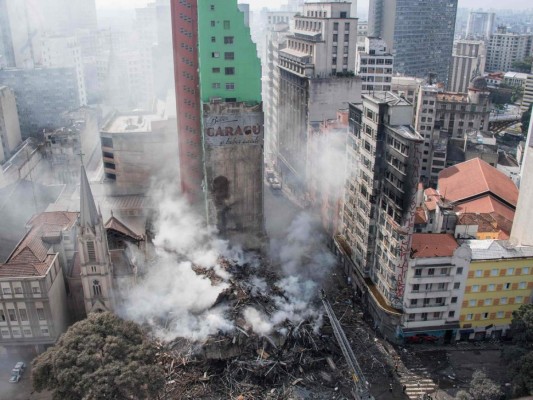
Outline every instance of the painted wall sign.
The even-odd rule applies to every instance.
[[[206,144],[210,146],[240,145],[244,144],[253,145],[263,145],[264,133],[263,121],[264,123],[263,113],[243,113],[241,114],[211,115],[204,117],[203,125],[204,131],[204,139]]]

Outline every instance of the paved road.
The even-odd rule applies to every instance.
[[[0,400],[52,400],[52,395],[48,392],[38,393],[33,391],[30,377],[31,375],[31,357],[24,357],[2,354],[0,357]],[[11,370],[17,361],[24,361],[27,367],[21,380],[17,383],[9,383],[10,374]]]

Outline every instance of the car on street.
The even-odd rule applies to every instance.
[[[19,374],[12,374],[9,380],[9,383],[18,383],[20,381],[21,377],[21,375]]]
[[[26,367],[25,363],[21,361],[20,361],[16,363],[13,369],[14,370],[18,370],[22,372],[20,373],[24,372],[24,371]]]

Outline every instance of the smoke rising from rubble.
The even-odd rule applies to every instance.
[[[319,328],[322,322],[322,311],[314,306],[321,283],[335,262],[333,255],[323,246],[324,238],[319,229],[319,222],[307,213],[301,212],[292,222],[287,230],[287,234],[285,240],[272,240],[270,252],[273,261],[280,264],[283,277],[274,285],[283,292],[283,295],[271,295],[276,306],[276,311],[269,316],[252,307],[248,307],[243,314],[246,321],[258,335],[268,334],[278,325],[289,319],[295,325],[305,320],[314,321],[315,329]],[[279,333],[287,333],[283,327]]]
[[[213,232],[204,226],[201,220],[178,194],[162,189],[155,192],[154,201],[159,207],[157,218],[155,222],[155,258],[148,263],[146,275],[126,297],[124,311],[127,317],[153,326],[157,336],[168,340],[180,337],[196,340],[202,340],[220,331],[227,332],[234,328],[233,323],[225,317],[225,308],[221,306],[213,307],[219,295],[228,287],[229,274],[218,265],[219,256],[242,261],[244,255],[241,249],[230,248],[226,242],[215,237]],[[192,269],[193,264],[208,269],[212,269],[221,279],[220,283],[214,284],[205,276],[196,274]]]

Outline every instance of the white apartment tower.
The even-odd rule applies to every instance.
[[[82,106],[87,104],[87,98],[85,82],[84,70],[81,53],[81,48],[75,36],[47,36],[42,38],[41,46],[42,52],[42,64],[44,67],[57,68],[75,68],[78,85],[79,101]]]
[[[294,17],[294,30],[287,36],[285,48],[279,51],[278,67],[279,71],[278,140],[274,166],[286,185],[303,196],[306,189],[307,169],[307,142],[309,126],[312,122],[319,122],[336,118],[337,109],[347,108],[348,102],[360,100],[360,79],[354,74],[357,39],[357,19],[351,16],[351,4],[346,2],[327,2],[323,3],[305,3],[302,14]]]
[[[485,68],[486,55],[485,44],[483,41],[459,40],[454,43],[454,49],[452,57],[452,65],[450,71],[450,76],[448,82],[448,89],[452,92],[466,93],[470,82],[474,77],[483,75]]]
[[[490,12],[476,12],[472,11],[469,15],[467,24],[466,33],[466,38],[469,39],[488,40],[493,33],[494,23],[495,14]]]
[[[356,55],[356,74],[361,77],[362,83],[362,92],[379,91],[390,91],[393,71],[393,56],[388,50],[386,42],[380,38],[370,37],[364,38],[364,51],[358,51]]]
[[[523,60],[533,54],[533,34],[522,34],[508,33],[506,27],[498,27],[497,32],[492,35],[489,42],[487,50],[487,54],[486,71],[491,72],[501,71],[505,72],[510,70],[514,62]]]

